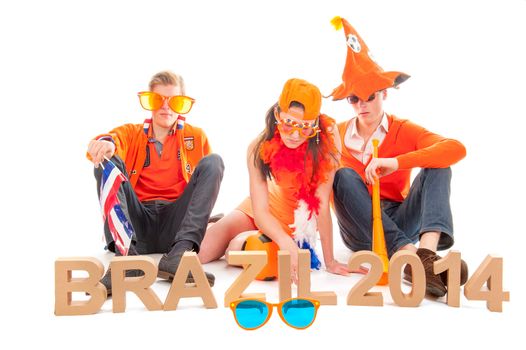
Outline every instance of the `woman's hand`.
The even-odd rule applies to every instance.
[[[327,263],[326,264],[326,270],[331,273],[345,276],[350,274],[351,271],[349,269],[347,265],[341,263],[336,260],[332,260],[331,262]]]
[[[291,276],[291,280],[294,284],[298,285],[298,255],[299,249],[295,241],[288,235],[283,241],[278,244],[280,249],[280,250],[284,250],[288,251],[290,255],[291,271],[290,270]]]
[[[326,267],[327,271],[334,274],[345,275],[349,275],[350,273],[367,274],[369,271],[369,269],[365,267],[361,266],[358,269],[354,270],[350,270],[346,264],[341,263],[336,260],[332,260],[331,262],[327,263],[326,262]]]

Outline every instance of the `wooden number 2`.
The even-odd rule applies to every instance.
[[[490,311],[497,312],[502,312],[502,301],[510,301],[510,293],[507,291],[503,291],[503,261],[502,257],[497,257],[488,255],[471,277],[466,284],[464,288],[464,294],[467,299],[472,300],[485,300],[487,303],[487,307]],[[487,284],[487,289],[483,285]]]
[[[348,263],[349,270],[358,269],[361,264],[365,263],[369,263],[371,266],[369,273],[358,282],[350,291],[347,298],[347,305],[370,306],[383,306],[383,297],[381,292],[368,292],[379,280],[383,272],[383,267],[380,258],[374,253],[370,251],[361,251],[352,255]]]

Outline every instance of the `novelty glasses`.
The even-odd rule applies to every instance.
[[[230,306],[237,324],[242,328],[248,330],[254,330],[264,325],[270,319],[274,306],[278,307],[278,312],[282,320],[288,325],[297,329],[304,329],[308,327],[314,322],[320,303],[319,301],[305,298],[291,298],[283,301],[277,304],[270,303],[256,299],[241,299],[231,302]]]
[[[146,110],[150,111],[154,111],[158,110],[163,107],[165,101],[168,100],[168,105],[173,112],[180,114],[184,114],[188,113],[191,109],[195,100],[187,96],[173,96],[167,97],[151,91],[144,92],[139,92],[138,94],[141,106]]]
[[[362,100],[358,96],[354,95],[351,95],[347,97],[347,101],[351,104],[355,104]],[[370,102],[374,100],[376,96],[376,92],[372,94],[371,94],[365,102]]]
[[[319,131],[320,133],[319,127],[316,122],[312,123],[306,122],[298,122],[289,118],[285,118],[277,122],[278,127],[280,131],[287,134],[291,134],[297,130],[302,137],[307,138],[311,138],[315,136]]]

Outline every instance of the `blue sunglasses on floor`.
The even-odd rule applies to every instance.
[[[320,302],[316,300],[305,298],[291,298],[276,304],[269,303],[258,299],[241,299],[231,302],[230,306],[237,324],[242,328],[248,330],[254,330],[263,326],[270,318],[274,307],[278,307],[278,312],[282,320],[288,325],[297,329],[304,329],[308,327],[314,322]]]

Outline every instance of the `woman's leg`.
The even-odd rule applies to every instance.
[[[228,245],[227,250],[226,248],[225,254],[229,252],[230,251],[241,251],[243,250],[243,246],[245,243],[248,237],[253,235],[258,234],[259,230],[249,230],[251,231],[247,231],[240,233],[233,238]]]
[[[235,210],[207,228],[204,239],[203,238],[198,256],[202,264],[207,263],[218,259],[222,257],[229,246],[230,242],[239,234],[243,232],[257,230],[253,221],[250,217],[241,211]]]

